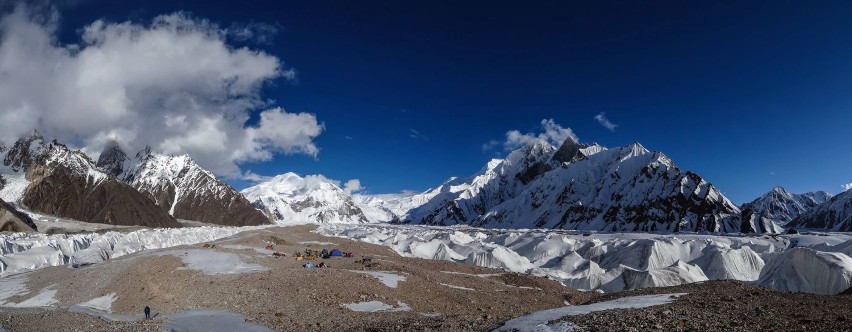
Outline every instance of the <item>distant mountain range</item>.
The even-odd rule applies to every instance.
[[[108,144],[95,163],[81,152],[35,134],[0,149],[0,198],[26,210],[91,222],[156,227],[180,227],[179,218],[215,224],[238,226],[271,223],[362,223],[385,222],[430,225],[465,225],[490,228],[546,228],[614,232],[664,232],[780,233],[792,228],[840,231],[852,231],[852,190],[833,196],[824,192],[793,194],[780,187],[740,207],[736,206],[711,183],[694,172],[682,170],[665,154],[648,150],[638,143],[611,149],[595,144],[581,144],[569,138],[557,147],[542,140],[515,150],[504,159],[493,159],[478,172],[468,178],[452,178],[422,193],[405,195],[378,195],[350,194],[322,176],[302,176],[292,173],[282,174],[239,192],[197,164],[187,155],[172,156],[154,152],[147,148],[130,157],[115,143]],[[27,228],[16,221],[7,227]]]
[[[746,224],[756,232],[762,232],[779,233],[784,231],[785,226],[800,215],[813,209],[829,200],[832,196],[827,193],[822,191],[799,194],[794,194],[787,192],[783,187],[775,187],[764,195],[749,203],[743,204],[741,208],[743,212],[743,223]]]
[[[199,167],[186,156],[170,156],[153,154],[148,150],[137,155],[137,160],[130,160],[116,144],[109,145],[96,163],[83,153],[69,148],[55,140],[49,142],[35,133],[17,141],[10,147],[0,147],[0,155],[4,159],[0,168],[0,198],[26,210],[89,222],[119,225],[138,225],[152,227],[181,227],[176,218],[187,219],[223,225],[254,225],[269,223],[268,219],[232,188]]]
[[[790,228],[842,231],[852,230],[852,191],[833,197],[824,191],[793,195],[779,186],[752,202],[737,207],[709,182],[691,171],[683,171],[661,152],[651,152],[638,143],[611,149],[595,144],[581,144],[569,138],[558,148],[543,141],[514,150],[504,159],[494,159],[473,176],[464,179],[452,178],[437,187],[413,196],[391,197],[356,195],[356,201],[367,209],[377,209],[384,213],[379,221],[432,225],[466,225],[495,228],[550,228],[615,232],[632,231],[666,232],[781,233]]]

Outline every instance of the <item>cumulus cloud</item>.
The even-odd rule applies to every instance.
[[[320,184],[325,183],[333,184],[335,186],[342,189],[346,194],[352,194],[360,192],[366,189],[366,188],[362,186],[359,179],[351,179],[347,181],[341,186],[341,181],[331,179],[321,174],[316,174],[312,175],[308,175],[304,176],[304,185],[306,190],[310,190],[314,189],[319,188]]]
[[[482,146],[482,151],[487,151],[493,149],[498,146],[502,145],[506,151],[511,150],[527,145],[533,144],[539,141],[544,141],[554,145],[559,146],[569,137],[578,142],[577,137],[570,128],[559,125],[552,119],[543,119],[541,122],[541,132],[523,133],[517,130],[511,130],[506,133],[504,141],[492,140]]]
[[[605,114],[606,113],[602,112],[597,115],[594,118],[597,122],[603,126],[611,131],[614,131],[619,125],[612,123],[609,119],[605,117]]]
[[[350,194],[356,193],[364,190],[365,188],[361,186],[361,183],[359,179],[350,179],[345,183],[343,188],[342,188],[345,193]]]
[[[852,183],[846,183],[848,184],[843,184],[842,186],[844,190],[844,191],[848,191],[848,190],[852,189]]]
[[[182,13],[158,16],[149,23],[95,21],[81,29],[81,41],[77,44],[61,44],[56,37],[58,16],[56,10],[19,5],[0,18],[0,142],[7,144],[37,128],[45,136],[78,146],[95,159],[109,140],[116,140],[132,154],[148,145],[155,150],[167,153],[187,153],[203,166],[224,177],[241,177],[240,163],[270,160],[277,153],[316,156],[319,151],[313,140],[325,129],[313,113],[288,113],[261,96],[261,88],[274,79],[295,79],[295,71],[285,68],[281,60],[275,56],[247,48],[236,48],[228,44],[228,36],[234,33],[211,22]],[[260,121],[251,126],[246,125],[252,112],[259,112]]]

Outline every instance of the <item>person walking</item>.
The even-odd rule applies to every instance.
[[[150,314],[151,310],[150,307],[146,306],[144,309],[145,319],[150,319]]]

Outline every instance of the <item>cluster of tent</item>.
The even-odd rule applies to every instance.
[[[320,268],[329,266],[322,262],[317,265],[311,262],[312,261],[316,261],[318,257],[324,259],[328,259],[334,257],[354,257],[354,254],[351,252],[343,252],[337,249],[328,250],[323,248],[321,251],[317,251],[310,249],[306,249],[304,253],[300,252],[296,252],[295,256],[296,260],[305,260],[310,261],[303,265],[303,267],[307,268],[320,267]]]
[[[287,255],[287,254],[281,251],[274,251],[272,255],[276,257],[286,257]],[[272,244],[268,244],[265,248],[265,249],[270,250],[274,250],[274,246]]]

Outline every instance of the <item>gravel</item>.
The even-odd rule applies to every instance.
[[[634,331],[655,330],[680,331],[852,331],[852,296],[846,295],[829,296],[799,293],[795,294],[766,289],[738,281],[710,281],[701,283],[669,287],[627,291],[599,296],[588,302],[608,301],[619,297],[652,294],[679,293],[689,293],[667,304],[641,309],[619,309],[563,318],[559,321],[574,323],[578,331]]]

